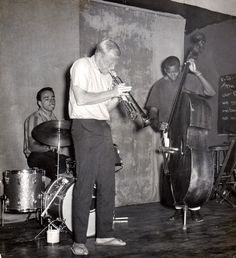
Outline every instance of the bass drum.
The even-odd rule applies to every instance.
[[[46,190],[44,197],[44,210],[48,205],[47,215],[53,219],[59,219],[64,222],[68,230],[72,233],[72,196],[75,180],[74,178],[68,177],[59,177],[58,179],[50,184]],[[95,199],[96,201],[95,191],[92,197],[92,202],[90,210],[89,220],[88,224],[87,237],[94,236],[96,232],[95,227],[96,220],[95,207]],[[95,186],[94,189],[95,190]]]

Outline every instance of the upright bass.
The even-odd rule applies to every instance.
[[[188,60],[191,58],[196,59],[199,53],[201,45],[194,45],[188,56],[186,61],[183,67],[182,76],[177,94],[174,101],[168,123],[167,135],[168,135],[170,147],[164,149],[163,155],[164,159],[164,172],[169,174],[171,190],[175,206],[176,205],[180,205],[184,207],[184,222],[183,229],[186,229],[186,217],[187,209],[202,206],[208,199],[211,193],[214,178],[212,166],[212,161],[211,154],[208,150],[207,143],[207,137],[208,133],[211,128],[211,124],[209,121],[211,117],[211,110],[205,98],[193,93],[188,93],[183,91],[184,84],[186,76],[189,71],[189,64]],[[195,44],[199,44],[197,41]]]

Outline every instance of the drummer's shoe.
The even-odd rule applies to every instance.
[[[175,213],[169,218],[169,221],[174,221],[179,220],[183,218],[183,210],[181,209],[175,209]]]
[[[199,210],[190,210],[191,214],[191,217],[194,222],[203,222],[204,220],[202,216],[201,215]]]

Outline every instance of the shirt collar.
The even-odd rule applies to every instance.
[[[95,55],[93,55],[93,57],[92,55],[90,59],[92,64],[93,64],[94,68],[98,70],[99,72],[99,69],[95,61]]]

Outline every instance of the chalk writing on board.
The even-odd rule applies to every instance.
[[[236,74],[228,74],[230,75],[225,75],[221,76],[219,81],[218,102],[218,133],[221,134],[236,134]]]

